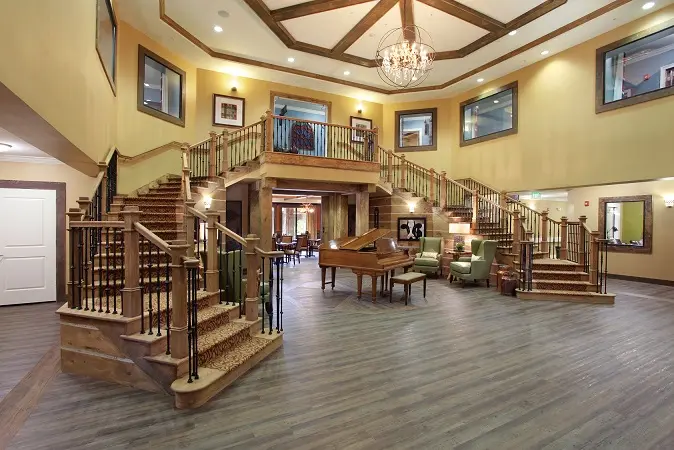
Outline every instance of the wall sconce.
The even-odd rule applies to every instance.
[[[667,208],[671,208],[674,207],[674,195],[669,195],[664,197],[665,205]]]
[[[408,202],[409,211],[410,213],[414,213],[415,212],[415,208],[416,204],[413,202]]]
[[[363,110],[364,109],[362,104],[358,104],[357,106],[357,110],[358,114],[362,114]]]
[[[204,206],[206,210],[209,210],[211,206],[212,201],[212,197],[209,195],[204,195],[203,198]]]
[[[231,84],[231,92],[237,92],[238,88],[237,84],[237,80],[236,79],[232,79]]]

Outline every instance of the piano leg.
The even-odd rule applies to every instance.
[[[359,299],[361,298],[362,290],[362,274],[356,274],[357,276],[357,298]]]
[[[332,290],[334,290],[335,286],[336,271],[336,267],[332,267],[331,270],[331,282]]]
[[[374,303],[376,302],[377,284],[377,275],[371,275],[372,283],[372,302]]]
[[[326,268],[325,267],[321,267],[321,276],[322,285],[321,287],[323,291],[325,288],[326,270]]]

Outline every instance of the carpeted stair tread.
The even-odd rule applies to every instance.
[[[588,273],[586,272],[569,271],[557,270],[543,270],[533,269],[533,274],[551,274],[572,275],[580,276],[584,275],[588,275]]]
[[[235,347],[245,340],[250,338],[250,324],[243,322],[229,322],[203,335],[198,335],[198,346],[199,364],[202,365],[216,358]]]
[[[238,345],[230,350],[206,363],[202,366],[209,368],[220,370],[224,372],[229,372],[238,367],[250,359],[262,350],[272,342],[271,340],[254,337],[250,337],[242,342]]]

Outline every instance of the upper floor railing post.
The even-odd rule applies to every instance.
[[[185,210],[184,221],[184,226],[186,237],[187,243],[190,244],[187,250],[187,256],[191,257],[195,257],[194,238],[196,232],[200,232],[200,230],[195,230],[195,222],[194,217]],[[194,200],[190,201],[185,201],[185,208],[193,208],[196,206],[196,202]]]
[[[599,231],[592,231],[591,233],[590,244],[591,248],[590,249],[589,280],[591,284],[596,286],[598,283],[598,277],[599,255]]]
[[[393,165],[394,158],[393,157],[393,151],[389,150],[387,150],[388,167],[386,180],[388,183],[392,183],[393,173],[394,168]]]
[[[229,134],[227,130],[223,130],[222,135],[222,144],[221,159],[221,163],[220,167],[221,167],[222,176],[225,177],[229,170],[229,159],[230,161],[229,154]]]
[[[267,111],[264,117],[265,128],[264,145],[264,151],[269,152],[273,152],[273,136],[274,132],[273,125],[273,118],[271,109]]]
[[[579,236],[578,249],[579,253],[578,257],[579,259],[578,263],[584,267],[588,261],[586,259],[586,231],[585,224],[588,218],[584,215],[579,217],[580,226],[579,227]]]
[[[435,171],[432,167],[429,172],[430,174],[430,191],[429,196],[430,202],[433,206],[437,200],[436,195],[436,182]]]
[[[379,139],[378,134],[379,130],[376,126],[373,130],[373,141],[372,146],[373,162],[380,163],[379,158]]]
[[[401,186],[398,187],[402,188],[406,188],[407,186],[407,164],[405,155],[404,154],[400,156],[400,180]]]
[[[548,239],[549,233],[549,223],[548,214],[549,214],[548,210],[544,210],[541,214],[541,244],[540,251],[549,256],[549,243]]]
[[[245,238],[247,243],[245,251],[246,256],[247,278],[245,309],[245,316],[247,321],[255,321],[258,319],[259,289],[259,278],[260,260],[255,250],[260,240],[255,234],[250,234]]]
[[[439,206],[444,210],[447,206],[447,182],[446,171],[442,171],[441,173],[440,186],[440,202]]]
[[[499,196],[499,204],[504,210],[508,210],[507,196],[507,192],[503,190]]]
[[[108,196],[108,184],[109,184],[107,172],[107,164],[104,162],[98,162],[99,171],[102,171],[103,175],[100,186],[101,186],[101,210],[102,208],[101,220],[109,220],[107,217],[107,208],[106,208]]]
[[[216,165],[217,143],[217,133],[212,131],[209,133],[210,137],[209,149],[208,168],[208,177],[212,179],[216,176]]]
[[[564,260],[568,259],[568,218],[564,216],[561,219],[561,240],[560,247],[561,245],[560,258]]]
[[[478,228],[479,202],[478,191],[473,191],[471,199],[472,214],[471,221],[471,230],[475,233]]]
[[[181,244],[169,246],[171,253],[172,300],[170,346],[171,350],[171,356],[176,359],[181,359],[188,356],[188,337],[187,316],[188,312],[187,303],[187,291],[188,287],[187,278],[187,271],[184,260],[186,256],[189,245]]]
[[[122,312],[124,317],[136,317],[141,315],[141,307],[142,295],[140,284],[140,252],[139,235],[134,224],[140,220],[140,211],[138,206],[128,206],[120,213],[125,223],[123,232],[124,236],[124,287],[122,290]]]
[[[516,209],[513,213],[513,228],[512,232],[513,244],[513,250],[514,252],[520,249],[521,235],[521,228],[522,230],[521,224],[520,211]]]
[[[217,229],[216,224],[220,218],[220,213],[218,212],[210,211],[206,213],[207,219],[207,259],[206,264],[207,268],[206,273],[206,291],[211,292],[218,292],[219,288],[219,262],[217,234]]]

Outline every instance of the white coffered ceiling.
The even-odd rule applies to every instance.
[[[455,58],[436,61],[433,71],[416,92],[402,94],[393,92],[379,79],[375,67],[367,67],[383,34],[389,30],[401,26],[401,13],[397,4],[375,20],[344,52],[335,52],[335,46],[362,20],[367,20],[383,2],[390,6],[391,0],[354,1],[342,8],[276,21],[271,16],[280,17],[277,10],[298,5],[328,3],[318,1],[284,0],[117,0],[118,17],[193,62],[197,67],[336,93],[366,100],[385,102],[447,97],[475,87],[477,78],[494,79],[541,60],[541,51],[545,49],[552,55],[645,15],[641,1],[609,0],[505,0],[413,1],[414,21],[430,33],[437,52],[454,52]],[[473,19],[463,20],[428,4],[447,2],[462,11],[466,6]],[[521,26],[517,26],[528,13],[553,3],[561,5]],[[577,21],[578,25],[537,45],[530,43]],[[659,0],[650,12],[671,4],[674,0]],[[483,40],[490,42],[474,51],[468,51],[473,43]],[[490,24],[480,26],[475,24],[480,15]],[[279,29],[285,30],[290,39],[279,37]],[[518,33],[495,38],[512,29]],[[216,24],[224,29],[220,34],[213,31]]]

